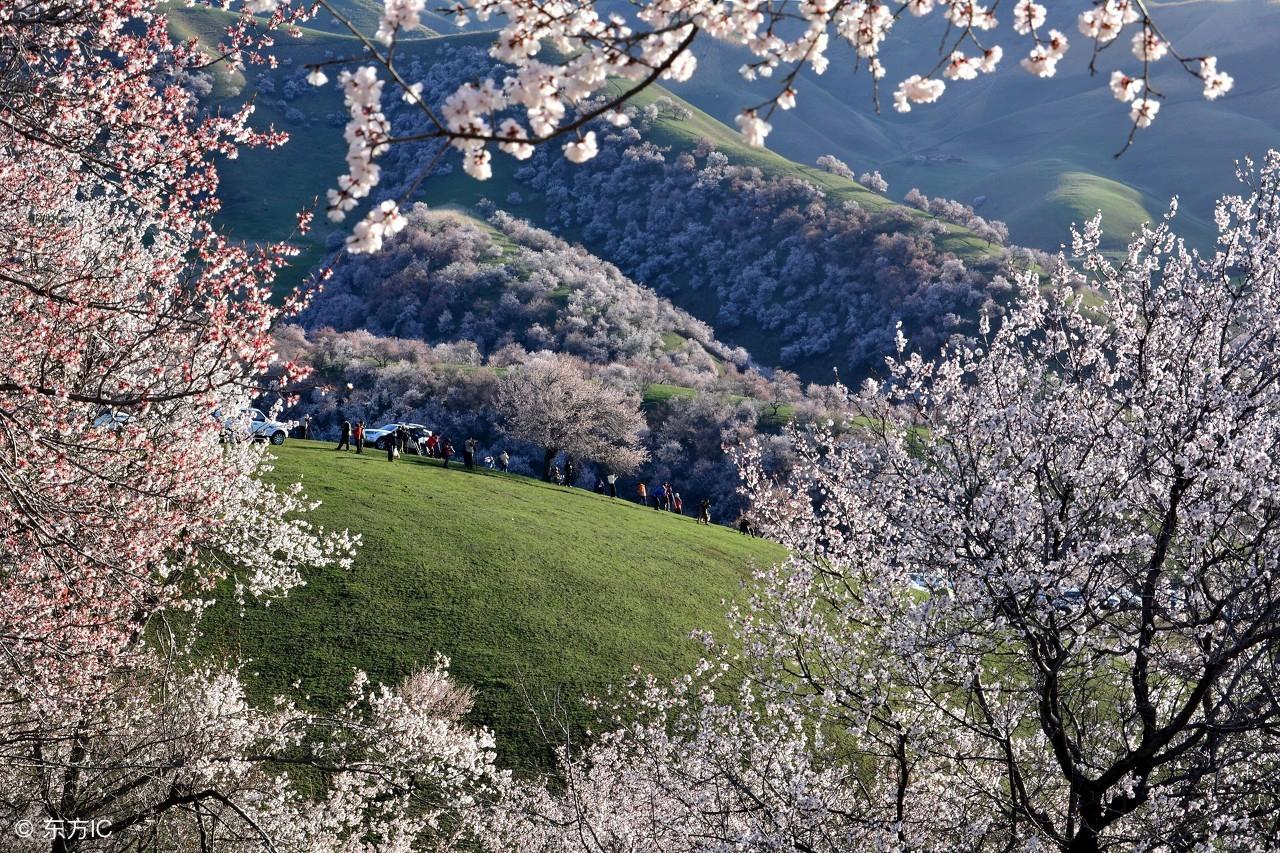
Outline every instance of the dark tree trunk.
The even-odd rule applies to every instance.
[[[1099,827],[1103,820],[1103,807],[1101,802],[1095,802],[1093,796],[1082,796],[1079,807],[1079,827],[1070,840],[1066,849],[1068,853],[1099,853]]]
[[[554,448],[547,448],[545,452],[542,479],[548,482],[551,480],[551,473],[554,461],[558,454],[558,449]]]
[[[1099,853],[1100,849],[1098,836],[1096,832],[1091,829],[1083,826],[1071,840],[1067,849],[1069,853]]]

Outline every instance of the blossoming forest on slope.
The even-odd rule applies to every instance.
[[[264,388],[276,319],[305,300],[273,306],[269,286],[289,249],[235,245],[213,227],[218,185],[211,157],[282,140],[248,129],[250,110],[202,117],[185,81],[207,60],[169,38],[158,5],[141,0],[21,1],[0,6],[0,415],[0,819],[7,849],[68,851],[89,845],[24,836],[21,827],[94,818],[100,850],[275,850],[313,853],[484,847],[518,851],[713,850],[1275,850],[1280,830],[1277,662],[1280,658],[1280,510],[1280,154],[1270,155],[1242,195],[1222,200],[1214,254],[1190,252],[1165,224],[1143,231],[1123,260],[1100,257],[1093,225],[1052,272],[1049,292],[1028,272],[1006,322],[929,360],[916,354],[890,363],[891,380],[848,400],[848,420],[795,437],[806,458],[791,481],[778,484],[749,450],[743,469],[764,521],[794,557],[761,574],[734,622],[738,636],[669,688],[641,680],[585,751],[564,751],[558,780],[516,779],[496,767],[492,736],[463,722],[471,701],[439,660],[389,688],[354,673],[348,700],[324,713],[250,701],[234,664],[194,660],[172,612],[198,617],[215,589],[273,596],[299,584],[303,565],[345,566],[354,541],[310,526],[299,488],[271,486],[261,448],[221,441],[222,419]],[[491,144],[517,158],[556,135],[577,132],[564,154],[579,163],[599,150],[586,121],[611,115],[635,86],[694,73],[690,43],[701,32],[747,45],[749,74],[784,77],[781,90],[738,122],[749,140],[764,143],[771,109],[794,105],[796,68],[821,65],[832,28],[880,75],[879,46],[896,20],[942,14],[959,39],[934,68],[902,84],[901,107],[926,102],[997,64],[1002,52],[981,43],[997,10],[967,3],[780,5],[702,2],[642,5],[639,30],[584,6],[479,2],[453,12],[505,17],[498,57],[515,67],[511,79],[467,84],[451,97],[431,136],[455,143],[477,177],[488,173]],[[397,140],[380,108],[387,79],[426,111],[421,91],[382,53],[339,75],[350,109],[351,170],[331,199],[335,215],[353,210],[378,182],[377,154]],[[1139,128],[1157,115],[1147,67],[1174,53],[1141,6],[1109,0],[1082,13],[1077,27],[1098,45],[1129,37],[1143,73],[1109,81]],[[1030,73],[1050,77],[1068,43],[1038,4],[1022,2],[1012,10]],[[264,34],[246,17],[231,25],[224,51],[230,61],[267,61],[271,30],[304,17],[270,0],[250,0],[249,11],[271,14]],[[383,202],[355,230],[353,248],[370,250],[405,224],[394,202]],[[390,46],[423,10],[422,0],[393,0],[368,47]],[[1231,86],[1211,57],[1179,59],[1214,98]],[[1084,278],[1110,297],[1086,313],[1076,292]],[[622,99],[596,100],[610,75],[633,81]],[[552,65],[537,58],[543,39],[568,59]]]
[[[359,65],[338,75],[350,115],[346,130],[348,171],[328,194],[328,216],[341,222],[379,182],[378,156],[394,143],[441,138],[461,152],[465,172],[481,181],[491,176],[492,147],[519,160],[530,156],[531,146],[567,135],[563,153],[573,163],[592,159],[600,149],[589,123],[598,118],[626,124],[620,106],[658,80],[687,81],[697,70],[692,45],[702,35],[747,49],[751,58],[739,69],[746,80],[775,80],[761,102],[744,108],[735,121],[748,145],[763,146],[771,130],[774,111],[793,109],[798,97],[796,82],[803,67],[826,73],[833,39],[845,42],[856,54],[855,72],[865,65],[877,105],[880,82],[889,75],[881,50],[897,25],[941,18],[946,31],[937,63],[900,78],[892,94],[893,109],[903,112],[939,100],[950,86],[996,71],[1005,55],[1004,34],[995,32],[1003,14],[1010,20],[1024,72],[1051,79],[1072,44],[1064,30],[1053,28],[1050,8],[1033,0],[995,0],[989,6],[969,0],[803,0],[646,0],[628,17],[602,10],[594,0],[459,0],[442,11],[463,23],[494,20],[501,25],[490,54],[511,69],[505,78],[463,82],[437,112],[424,98],[421,84],[406,78],[394,60],[397,41],[419,28],[427,0],[386,0],[377,32],[363,34],[328,0],[317,4],[361,39],[365,53],[312,66],[311,83],[325,85],[327,64]],[[1126,38],[1132,65],[1116,69],[1110,78],[1111,92],[1128,107],[1131,127],[1124,149],[1156,118],[1163,97],[1152,85],[1152,68],[1167,57],[1202,82],[1204,98],[1214,100],[1232,89],[1232,77],[1218,68],[1216,57],[1183,55],[1167,40],[1143,0],[1100,0],[1074,13],[1074,25],[1092,53],[1091,70]],[[386,80],[422,111],[431,129],[397,136],[380,107]],[[377,251],[384,236],[404,226],[394,206],[377,206],[347,242],[350,251]],[[289,4],[280,0],[247,0],[246,12],[279,14]]]
[[[1167,222],[1143,231],[1120,260],[1100,256],[1096,221],[1079,234],[1046,283],[1026,272],[1005,322],[930,358],[905,355],[891,364],[891,379],[848,396],[842,418],[794,432],[803,460],[784,482],[764,466],[759,444],[743,454],[745,488],[766,531],[790,548],[790,560],[759,572],[725,642],[713,643],[698,670],[667,685],[643,678],[603,712],[612,725],[581,752],[563,751],[564,792],[532,786],[513,793],[518,837],[542,850],[730,850],[1098,853],[1102,850],[1275,852],[1280,841],[1279,583],[1280,384],[1280,153],[1271,152],[1244,194],[1219,202],[1217,252],[1204,257],[1186,248]],[[1112,298],[1087,310],[1076,288],[1088,279]]]

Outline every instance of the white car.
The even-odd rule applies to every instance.
[[[419,445],[432,435],[432,431],[420,424],[406,423],[389,423],[375,429],[366,429],[364,439],[365,446],[373,446],[382,450],[386,449],[383,439],[401,427],[407,430],[411,439]]]
[[[93,426],[96,428],[114,431],[122,428],[133,418],[129,413],[121,411],[107,409],[102,411],[93,421]]]
[[[254,408],[243,409],[238,417],[223,418],[223,426],[228,437],[237,437],[255,440],[265,440],[276,446],[282,445],[285,441],[289,427],[289,424],[269,419],[261,410]]]

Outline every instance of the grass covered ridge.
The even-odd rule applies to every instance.
[[[334,452],[329,443],[292,441],[276,450],[275,481],[302,481],[309,496],[324,502],[312,517],[327,528],[347,528],[364,536],[352,570],[309,571],[305,586],[268,607],[220,605],[205,619],[205,653],[243,656],[250,685],[261,700],[286,690],[298,678],[313,704],[322,707],[342,702],[355,667],[367,671],[373,681],[394,682],[441,653],[450,656],[458,681],[477,689],[473,721],[494,728],[503,762],[528,767],[546,759],[527,703],[557,693],[585,725],[591,719],[576,700],[624,680],[634,666],[672,677],[698,660],[698,648],[688,635],[696,628],[720,629],[726,607],[751,569],[783,558],[778,545],[635,505],[631,480],[619,500],[489,471],[443,470],[437,461],[406,457],[391,465],[376,449],[361,455]]]

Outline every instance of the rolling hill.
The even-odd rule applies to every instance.
[[[1078,43],[1053,81],[1036,80],[1013,66],[1013,56],[999,74],[951,86],[946,98],[906,115],[873,109],[868,79],[848,74],[855,60],[837,47],[827,74],[801,73],[797,107],[775,122],[768,153],[746,148],[729,125],[744,104],[758,103],[768,92],[765,83],[745,83],[737,73],[743,57],[737,49],[705,39],[696,44],[700,69],[691,81],[671,87],[695,112],[695,118],[658,143],[678,147],[689,134],[709,137],[736,162],[751,162],[773,174],[801,174],[816,179],[810,165],[821,154],[835,154],[859,172],[878,168],[891,183],[890,196],[899,199],[911,188],[977,205],[982,216],[1008,221],[1014,242],[1052,251],[1068,237],[1067,226],[1103,211],[1110,248],[1118,249],[1141,223],[1162,215],[1174,194],[1182,199],[1182,231],[1202,245],[1211,237],[1212,204],[1221,193],[1233,190],[1236,158],[1259,155],[1280,137],[1280,113],[1273,108],[1280,86],[1268,35],[1280,27],[1280,3],[1190,0],[1158,5],[1159,20],[1175,42],[1197,53],[1213,53],[1236,78],[1235,92],[1212,104],[1200,99],[1194,82],[1170,65],[1157,69],[1157,80],[1168,99],[1164,114],[1123,158],[1112,158],[1128,130],[1125,112],[1088,68],[1088,52],[1069,21],[1058,21]],[[260,117],[292,132],[308,149],[305,157],[278,155],[262,162],[252,153],[227,174],[227,190],[245,197],[229,200],[228,216],[246,230],[271,221],[262,236],[286,236],[293,212],[324,191],[341,168],[341,140],[313,117],[300,124],[267,98],[258,99]],[[892,75],[933,66],[940,34],[926,27],[895,30],[887,59]],[[307,57],[349,51],[354,43],[318,16],[300,40],[282,40],[277,50],[288,66]],[[503,207],[507,180],[501,166],[489,187],[477,187],[461,177],[430,181],[423,200],[469,204],[486,197]],[[176,8],[170,13],[179,32],[215,41],[219,12]],[[481,31],[405,43],[406,53],[434,59],[444,45],[486,45],[490,37]],[[370,0],[343,0],[339,7],[365,28],[374,25],[377,4]],[[334,113],[338,102],[331,93],[309,93],[296,104],[307,115]],[[451,22],[428,14],[423,35],[456,32]],[[264,181],[283,191],[265,207],[256,191]],[[517,212],[538,221],[535,201]],[[856,196],[871,194],[843,184],[838,191]],[[1124,65],[1128,51],[1105,62]],[[240,86],[218,88],[222,96],[244,89]]]
[[[1074,44],[1052,81],[1037,80],[1018,69],[1009,45],[1020,43],[1008,27],[1008,12],[994,38],[1007,46],[1001,73],[966,82],[952,82],[939,103],[918,107],[908,114],[874,110],[868,76],[851,76],[854,59],[847,50],[833,50],[831,68],[821,77],[806,69],[799,77],[797,107],[775,121],[770,146],[798,162],[811,163],[822,154],[834,154],[859,171],[878,168],[890,182],[892,197],[901,198],[910,188],[978,205],[980,214],[1008,222],[1014,242],[1051,251],[1070,237],[1065,226],[1102,210],[1112,249],[1142,222],[1163,214],[1172,196],[1180,196],[1182,229],[1203,244],[1211,233],[1212,204],[1223,192],[1234,192],[1234,161],[1249,154],[1256,159],[1280,139],[1280,72],[1272,57],[1275,33],[1280,30],[1280,4],[1250,0],[1191,0],[1151,4],[1163,31],[1188,55],[1214,54],[1236,79],[1235,91],[1212,103],[1202,100],[1196,84],[1169,59],[1153,67],[1153,81],[1168,98],[1157,122],[1138,136],[1133,150],[1115,159],[1129,128],[1126,111],[1106,90],[1104,75],[1090,76],[1088,45],[1075,29],[1073,8],[1050,8],[1050,25],[1062,28]],[[747,83],[736,73],[744,58],[736,49],[707,40],[698,45],[699,71],[690,82],[673,87],[678,94],[724,122],[770,93],[767,82]],[[913,23],[895,30],[886,44],[889,82],[934,66],[943,31]],[[1124,44],[1103,53],[1102,69],[1133,66],[1126,39]]]
[[[202,646],[207,655],[244,655],[253,691],[264,700],[300,678],[302,690],[318,708],[343,701],[354,667],[367,671],[373,681],[395,681],[440,653],[450,656],[458,680],[477,689],[474,721],[494,728],[503,762],[517,766],[536,765],[547,758],[529,707],[545,711],[552,696],[565,704],[578,724],[591,720],[577,700],[625,680],[633,666],[671,677],[697,660],[691,630],[723,626],[724,601],[735,597],[751,567],[770,564],[784,556],[778,545],[620,500],[485,470],[470,472],[410,456],[390,465],[382,453],[335,453],[328,443],[292,441],[277,450],[274,480],[302,481],[310,496],[324,503],[313,515],[317,524],[359,532],[364,537],[353,569],[309,572],[304,586],[269,607],[220,605],[207,618]]]

